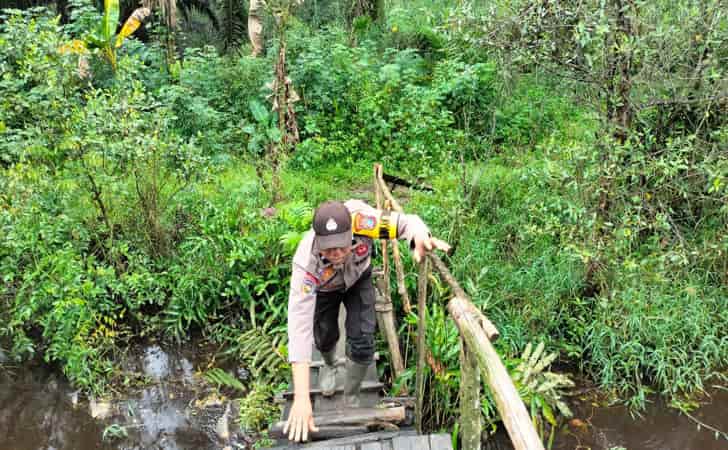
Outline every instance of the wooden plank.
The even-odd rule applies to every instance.
[[[319,441],[326,442],[326,440],[351,437],[363,434],[368,433],[370,429],[365,425],[331,425],[327,426],[320,426],[318,432],[309,431],[308,439],[311,441]],[[270,436],[274,438],[283,440],[287,438],[287,436],[282,434],[282,430],[270,430]]]
[[[432,434],[429,436],[430,442],[430,448],[433,450],[453,450],[451,436],[444,434]]]
[[[334,411],[322,415],[314,414],[314,421],[317,427],[321,428],[326,426],[363,425],[377,421],[395,423],[399,423],[403,421],[405,417],[405,408],[401,406],[389,408],[353,408],[343,411]],[[270,432],[271,436],[278,437],[285,437],[282,431],[285,425],[286,421],[279,421],[271,427]],[[366,427],[363,431],[367,431]]]
[[[384,387],[383,383],[379,382],[368,381],[364,381],[361,387],[361,391],[374,391],[378,392],[380,390]],[[320,395],[322,391],[318,388],[314,388],[309,391],[310,395]],[[287,391],[282,394],[284,398],[288,399],[293,397],[293,391]],[[336,393],[343,392],[343,386],[337,386]]]
[[[417,435],[413,430],[404,430],[395,432],[389,431],[373,432],[350,437],[334,439],[321,442],[315,442],[303,445],[299,444],[280,445],[266,450],[283,450],[297,448],[309,450],[322,450],[339,445],[354,445],[372,442],[390,442],[389,440],[398,436],[404,437]],[[392,449],[385,447],[386,450]]]
[[[383,450],[383,447],[381,442],[372,442],[370,443],[365,443],[360,446],[360,450]]]
[[[417,435],[415,436],[409,436],[407,437],[399,436],[392,439],[392,444],[393,450],[430,450],[430,445],[429,436],[425,435]]]

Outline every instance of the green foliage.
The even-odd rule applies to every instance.
[[[239,400],[240,409],[239,418],[240,427],[244,431],[258,431],[275,421],[280,412],[278,407],[273,402],[273,390],[270,385],[260,382],[255,382],[247,395]]]
[[[207,381],[220,387],[226,387],[240,391],[245,391],[245,386],[236,378],[224,370],[219,368],[212,368],[204,373],[204,377]]]
[[[350,164],[366,155],[366,160],[379,159],[394,169],[420,176],[428,174],[448,157],[447,145],[452,138],[452,113],[442,106],[442,96],[439,91],[423,84],[427,75],[422,59],[412,50],[390,50],[378,58],[372,46],[348,47],[340,43],[343,35],[326,32],[312,38],[291,69],[291,74],[304,96],[307,112],[301,121],[305,137],[314,141],[303,142],[296,153],[294,161],[304,168],[325,161],[337,161]]]
[[[67,117],[72,104],[78,98],[79,86],[74,74],[75,62],[71,56],[59,54],[58,49],[66,39],[58,23],[41,13],[9,10],[0,24],[0,89],[2,93],[0,105],[0,163],[5,167],[20,160],[25,147],[30,154],[38,147],[57,147],[56,123]]]
[[[326,199],[371,198],[371,161],[411,179],[425,177],[435,191],[405,195],[407,211],[420,213],[435,233],[456,247],[448,261],[457,279],[502,332],[497,347],[544,432],[554,424],[564,380],[544,372],[556,353],[634,407],[643,405],[650,391],[674,397],[700,390],[728,364],[726,285],[728,270],[726,126],[725,103],[725,21],[717,2],[631,2],[625,10],[635,27],[618,28],[616,3],[532,1],[451,4],[426,0],[394,4],[382,21],[363,18],[344,29],[345,2],[305,2],[302,22],[288,16],[288,69],[301,101],[295,104],[302,139],[282,172],[280,191],[267,190],[271,169],[263,156],[280,135],[266,97],[274,60],[218,54],[213,47],[187,48],[179,64],[166,67],[166,54],[158,42],[129,42],[119,54],[114,75],[104,61],[91,60],[93,79],[79,77],[78,56],[59,52],[63,44],[97,26],[102,19],[79,0],[66,28],[40,10],[3,12],[0,35],[0,332],[15,356],[39,355],[58,364],[73,383],[89,391],[102,391],[111,371],[113,350],[134,335],[185,338],[195,329],[221,344],[224,356],[246,363],[255,379],[277,387],[288,377],[285,331],[291,253],[310,224],[312,206]],[[436,283],[428,307],[428,344],[434,358],[426,379],[428,428],[452,427],[457,415],[458,335],[442,304],[448,293]],[[257,429],[267,420],[270,389],[257,386],[240,420]],[[414,315],[400,323],[410,368],[414,367]],[[490,421],[497,418],[492,398],[483,398],[483,413]],[[222,372],[210,371],[207,377],[219,385],[235,385]],[[555,352],[531,351],[531,342],[542,342]],[[413,370],[394,383],[413,385]],[[415,267],[402,247],[409,274]],[[332,25],[325,30],[308,27],[310,23]]]
[[[290,369],[287,359],[285,328],[280,326],[281,318],[277,320],[270,319],[260,326],[253,325],[250,329],[242,333],[237,329],[223,326],[220,330],[220,336],[218,340],[226,344],[227,348],[222,354],[226,357],[233,357],[237,360],[245,363],[250,369],[251,376],[258,382],[270,386],[278,386],[285,382],[290,375]]]
[[[124,439],[128,437],[128,433],[125,427],[121,425],[117,424],[112,424],[104,428],[102,435],[102,441],[111,441],[119,439]]]
[[[562,398],[565,389],[573,387],[574,383],[571,379],[564,375],[544,370],[558,357],[558,353],[544,353],[544,343],[539,343],[534,350],[529,341],[516,367],[511,373],[512,378],[521,397],[530,408],[531,417],[542,440],[547,440],[551,448],[558,424],[556,414],[569,419],[573,414]],[[547,429],[549,434],[546,439]]]
[[[228,155],[242,156],[247,153],[246,149],[251,148],[258,152],[260,147],[250,143],[251,133],[245,131],[251,127],[255,130],[258,123],[249,106],[253,102],[265,104],[263,85],[268,77],[269,62],[259,58],[243,57],[237,60],[220,57],[215,52],[214,48],[208,46],[202,49],[187,49],[184,64],[177,75],[178,83],[162,85],[160,91],[161,101],[172,109],[175,118],[174,127],[180,135],[197,141],[205,154],[219,158]]]

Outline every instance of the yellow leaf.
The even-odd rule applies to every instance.
[[[68,54],[75,54],[79,55],[88,53],[88,50],[86,46],[85,42],[75,39],[70,42],[63,45],[59,47],[58,52],[63,55]]]
[[[135,32],[141,24],[151,13],[150,8],[137,8],[124,24],[116,39],[115,47],[120,47],[125,39]]]

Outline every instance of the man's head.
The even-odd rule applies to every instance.
[[[321,204],[316,210],[313,221],[313,227],[318,248],[323,256],[335,264],[342,263],[351,250],[352,238],[352,230],[351,215],[349,211],[343,203],[335,201],[328,201]]]

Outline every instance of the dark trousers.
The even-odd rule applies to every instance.
[[[362,364],[369,364],[373,359],[375,347],[374,336],[376,323],[375,310],[375,292],[371,277],[371,269],[367,269],[357,282],[345,291],[317,292],[314,321],[314,338],[316,347],[322,352],[328,352],[333,350],[339,338],[338,318],[340,303],[344,303],[347,313],[345,324],[346,334],[346,354],[352,361]]]

